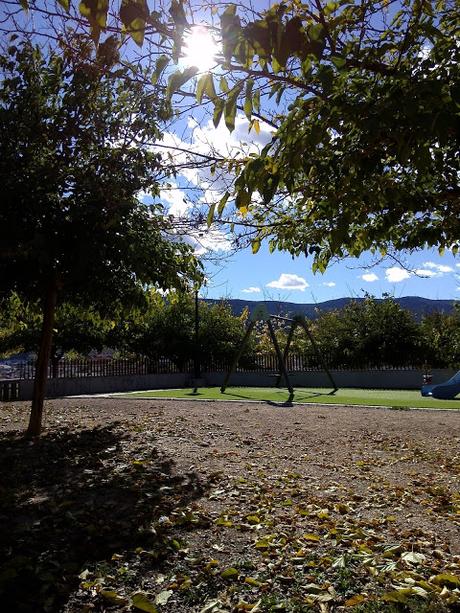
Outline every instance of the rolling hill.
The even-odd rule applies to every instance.
[[[296,303],[281,301],[256,301],[236,299],[227,299],[223,300],[230,305],[234,314],[239,315],[246,306],[251,314],[259,304],[264,304],[270,314],[286,316],[303,315],[310,319],[315,319],[320,311],[328,311],[341,309],[347,304],[352,301],[362,302],[365,298],[340,298],[319,303]],[[460,301],[450,300],[435,300],[414,296],[395,298],[395,301],[402,307],[410,311],[416,320],[420,320],[423,316],[436,311],[445,313],[449,313],[453,311],[455,303],[460,304]],[[205,299],[205,302],[212,304],[220,302],[220,300],[210,299]],[[380,301],[385,299],[376,299]]]

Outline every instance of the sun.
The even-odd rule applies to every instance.
[[[182,52],[181,63],[188,67],[195,66],[201,72],[209,71],[216,63],[216,57],[219,53],[219,46],[210,31],[208,27],[201,25],[192,26],[189,33],[185,37]]]

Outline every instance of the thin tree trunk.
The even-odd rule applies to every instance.
[[[37,437],[41,435],[42,425],[43,410],[48,374],[48,368],[51,352],[53,329],[55,314],[57,295],[57,285],[54,278],[48,285],[45,297],[43,303],[43,320],[41,338],[37,361],[34,383],[33,397],[29,423],[27,434],[28,437]]]

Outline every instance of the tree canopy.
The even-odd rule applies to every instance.
[[[99,47],[97,58],[92,58],[92,47],[87,40],[77,37],[73,46],[77,53],[52,53],[47,57],[27,42],[11,46],[7,55],[0,58],[0,178],[2,185],[0,259],[1,293],[14,291],[29,300],[42,300],[43,326],[39,363],[48,364],[55,309],[57,298],[77,304],[105,306],[142,295],[145,284],[154,284],[160,287],[185,287],[190,279],[200,279],[199,267],[187,245],[166,239],[165,234],[170,228],[169,220],[137,199],[139,190],[155,191],[157,174],[161,165],[160,156],[151,149],[158,136],[157,119],[162,103],[137,84],[116,62],[116,53],[112,53],[111,39]]]
[[[243,25],[233,4],[221,17],[225,64],[234,75],[243,75],[226,95],[216,94],[214,102],[217,115],[234,113],[238,100],[243,97],[248,119],[261,105],[253,90],[270,83],[274,109],[286,99],[290,103],[287,112],[278,117],[272,140],[260,154],[247,159],[236,181],[234,193],[239,211],[259,229],[252,246],[256,252],[262,239],[269,238],[271,248],[286,250],[293,254],[315,255],[314,269],[323,270],[333,256],[358,255],[367,250],[385,252],[390,248],[407,249],[429,246],[458,249],[460,201],[458,156],[460,96],[458,28],[460,19],[456,2],[352,2],[345,0],[324,5],[318,1],[306,3],[282,2],[263,14],[261,18]]]
[[[233,199],[245,225],[253,228],[253,251],[257,251],[262,240],[269,240],[270,248],[285,250],[295,255],[313,255],[313,269],[324,270],[331,258],[349,255],[356,256],[367,250],[383,254],[389,249],[413,249],[428,246],[458,250],[460,207],[458,179],[460,169],[458,152],[460,95],[458,30],[460,17],[456,0],[343,0],[327,2],[287,0],[259,12],[248,6],[232,4],[223,9],[215,2],[208,6],[210,21],[220,37],[222,49],[213,74],[202,75],[196,84],[196,95],[201,104],[210,102],[213,106],[216,125],[222,117],[231,131],[239,108],[244,111],[254,131],[264,118],[273,129],[272,139],[259,156],[255,153],[236,164],[234,160],[222,161],[222,170],[238,170],[234,187],[210,208],[209,220],[231,217]],[[183,88],[198,70],[190,68],[172,73],[164,67],[179,57],[183,36],[200,15],[197,4],[173,0],[163,13],[149,13],[147,2],[123,2],[114,15],[139,46],[144,42],[144,34],[155,34],[160,48],[166,39],[171,41],[170,53],[157,59],[153,80],[169,74],[168,94]],[[87,18],[96,41],[105,25],[110,2],[96,3],[87,1],[80,4],[81,15]],[[59,3],[71,11],[72,2]]]

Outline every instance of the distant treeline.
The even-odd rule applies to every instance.
[[[85,357],[110,348],[110,354],[116,357],[142,357],[154,359],[164,358],[170,360],[180,370],[198,355],[203,362],[211,360],[225,362],[232,359],[244,336],[249,316],[248,308],[236,317],[228,302],[199,302],[198,340],[196,336],[195,303],[193,294],[172,293],[165,297],[152,289],[145,292],[143,301],[129,309],[114,304],[110,311],[102,312],[67,303],[58,306],[53,339],[52,361],[57,364],[62,357]],[[399,305],[394,298],[388,296],[383,300],[369,295],[361,300],[351,300],[343,308],[326,311],[318,311],[316,319],[308,321],[309,328],[321,353],[331,367],[365,367],[402,366],[457,367],[460,363],[460,307],[455,303],[450,313],[432,312],[417,320],[411,312]],[[38,346],[41,324],[40,310],[36,303],[23,303],[16,294],[12,294],[0,304],[0,354],[5,357],[21,352],[35,352]],[[241,358],[241,363],[250,366],[257,356],[273,354],[274,350],[267,328],[260,322],[251,338]],[[306,363],[313,365],[317,359],[307,335],[298,327],[291,342],[292,353],[305,356]],[[275,330],[280,346],[284,348],[289,330],[289,323],[275,320]]]

